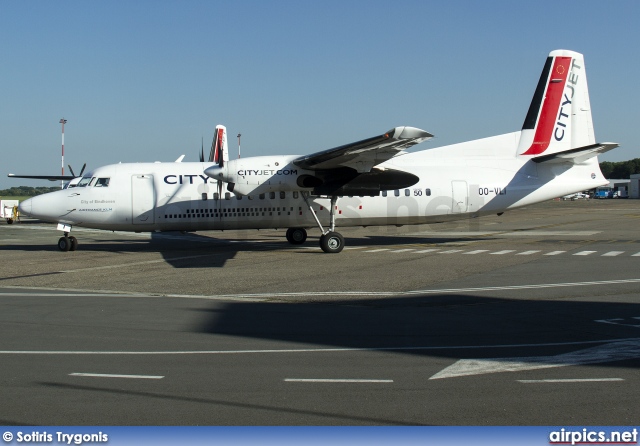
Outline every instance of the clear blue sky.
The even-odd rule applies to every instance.
[[[60,118],[65,117],[65,162],[77,169],[86,161],[90,167],[119,162],[171,161],[186,153],[185,161],[196,161],[203,137],[208,150],[216,123],[228,126],[231,157],[237,156],[237,133],[242,132],[242,155],[310,153],[373,136],[399,125],[417,126],[435,134],[436,138],[415,148],[427,148],[519,130],[547,54],[553,49],[570,49],[584,53],[597,140],[619,142],[622,146],[600,159],[616,161],[640,157],[639,87],[640,1],[375,1],[371,0],[307,1],[158,1],[104,1],[4,1],[0,18],[0,77],[2,84],[0,103],[0,189],[21,185],[56,185],[48,182],[7,179],[6,173],[53,174],[60,173]]]

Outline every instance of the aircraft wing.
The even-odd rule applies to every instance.
[[[599,143],[572,149],[547,155],[540,156],[533,159],[534,162],[539,163],[567,163],[578,164],[598,155],[618,147],[618,143]]]
[[[402,126],[390,130],[382,135],[301,157],[293,161],[296,166],[309,170],[328,170],[348,167],[354,169],[359,173],[370,172],[373,167],[398,155],[409,147],[430,139],[433,135],[423,130],[414,127]]]
[[[58,181],[62,180],[66,181],[71,180],[76,177],[72,175],[57,175],[59,176],[45,175],[40,176],[38,175],[22,175],[8,174],[7,176],[11,178],[17,178],[36,179],[40,179],[52,181]]]

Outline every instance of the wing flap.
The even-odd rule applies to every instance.
[[[413,127],[404,126],[392,129],[381,135],[301,157],[292,162],[300,168],[311,170],[325,170],[343,167],[350,167],[361,173],[370,172],[373,167],[400,154],[406,149],[434,137],[429,132]]]

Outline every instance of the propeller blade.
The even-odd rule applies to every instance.
[[[73,177],[77,177],[76,176],[70,164],[68,164],[68,167],[70,172]]]
[[[203,139],[202,137],[201,145],[200,162],[204,162],[204,152]]]
[[[82,176],[84,171],[86,167],[86,163],[84,163],[82,167],[79,175],[80,177]]]

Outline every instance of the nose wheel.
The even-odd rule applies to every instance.
[[[68,233],[64,233],[66,234],[58,240],[58,249],[64,252],[71,251],[76,251],[78,244],[76,237],[72,236],[68,236]]]

